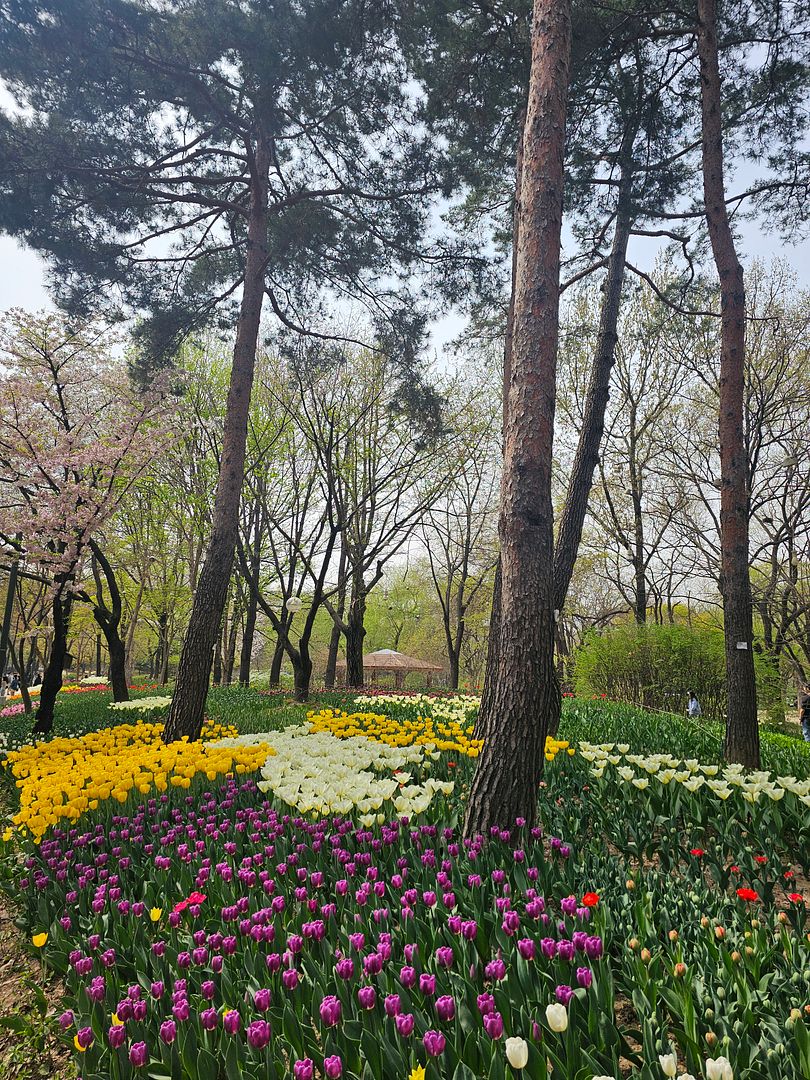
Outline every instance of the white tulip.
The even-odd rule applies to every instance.
[[[528,1044],[524,1039],[517,1037],[513,1037],[505,1039],[505,1050],[507,1059],[510,1065],[516,1069],[523,1069],[526,1065],[528,1061]]]
[[[706,1080],[734,1080],[732,1067],[729,1061],[726,1057],[721,1056],[715,1059],[707,1059],[705,1065]]]
[[[552,1003],[547,1006],[546,1011],[546,1019],[551,1030],[558,1033],[564,1032],[568,1026],[568,1014],[566,1009],[561,1003]]]
[[[677,1072],[677,1059],[675,1053],[671,1053],[664,1055],[659,1055],[659,1062],[664,1076],[668,1078],[672,1078],[676,1076]]]

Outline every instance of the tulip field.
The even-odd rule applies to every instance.
[[[464,803],[481,745],[473,735],[478,700],[469,696],[333,695],[306,710],[261,712],[261,700],[229,718],[226,708],[206,724],[201,743],[162,745],[160,705],[152,697],[122,713],[101,706],[87,732],[63,731],[39,746],[11,737],[2,768],[8,818],[3,835],[3,882],[32,956],[61,979],[65,993],[51,1023],[81,1080],[265,1078],[383,1080],[621,1079],[796,1080],[810,1077],[810,753],[798,739],[763,733],[763,772],[723,765],[716,731],[600,701],[567,701],[559,735],[548,739],[537,826],[507,820],[489,836],[463,837]]]

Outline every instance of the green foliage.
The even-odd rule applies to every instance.
[[[685,710],[688,692],[692,691],[698,696],[704,717],[719,721],[724,715],[726,698],[724,641],[722,631],[715,627],[622,623],[602,633],[591,632],[575,656],[575,686],[579,695],[602,694],[609,698],[634,704],[680,712]],[[778,675],[766,657],[755,653],[758,697],[762,707],[774,706],[780,700]]]

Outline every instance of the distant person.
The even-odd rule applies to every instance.
[[[806,742],[810,743],[810,683],[805,683],[801,688],[799,692],[798,699],[800,714],[800,721],[803,737]]]
[[[700,704],[694,692],[690,691],[688,692],[687,717],[691,719],[698,719],[702,714]]]
[[[18,673],[14,672],[11,677],[10,687],[11,693],[17,693],[20,688],[20,684],[19,677]]]

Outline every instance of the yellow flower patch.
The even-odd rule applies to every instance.
[[[438,720],[427,716],[419,716],[415,719],[396,719],[381,714],[360,712],[350,714],[339,710],[325,709],[307,714],[312,732],[327,732],[340,739],[361,736],[395,747],[418,745],[430,745],[441,751],[452,752],[473,758],[479,755],[483,744],[482,740],[473,738],[474,726],[449,719]],[[569,755],[574,753],[568,741],[556,740],[550,736],[546,740],[545,759],[551,762],[559,751],[566,751]]]
[[[206,744],[236,734],[234,728],[208,722],[203,726],[202,741],[189,742],[186,738],[166,745],[161,740],[163,725],[139,722],[114,726],[76,738],[60,738],[25,746],[7,755],[2,764],[11,771],[20,792],[20,809],[11,821],[20,831],[29,833],[37,843],[49,828],[61,822],[75,821],[84,811],[96,809],[101,802],[112,799],[124,804],[133,790],[141,794],[166,791],[169,786],[187,788],[197,773],[203,773],[210,781],[230,773],[256,772],[274,751],[266,744],[232,747],[214,747]]]

